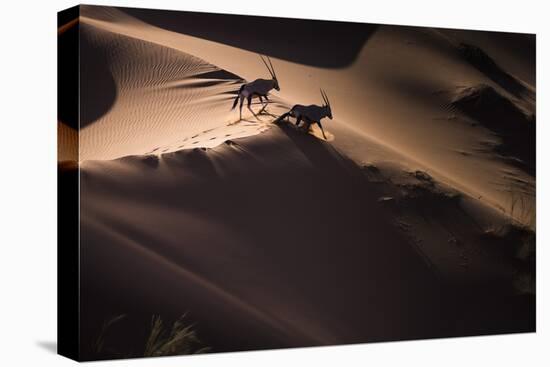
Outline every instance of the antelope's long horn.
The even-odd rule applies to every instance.
[[[262,55],[259,55],[262,61],[270,73],[271,76],[274,77],[275,77],[269,66],[265,60],[264,59]]]
[[[330,102],[328,96],[324,90],[323,89],[323,93],[325,97],[327,105],[330,107]]]
[[[267,58],[271,67],[271,71],[274,78],[276,79],[276,75],[275,70],[269,57],[268,55]]]
[[[328,102],[325,94],[322,88],[321,90],[320,88],[320,92],[324,101],[325,104],[328,105]]]

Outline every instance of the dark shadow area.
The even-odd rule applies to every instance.
[[[57,211],[57,268],[57,340],[59,354],[75,359],[79,358],[79,264],[79,170],[77,162],[72,161],[58,162]]]
[[[203,344],[189,315],[181,315],[177,317],[167,317],[156,314],[143,314],[122,314],[112,315],[96,325],[94,342],[84,353],[86,360],[104,360],[183,355],[198,354],[208,351],[208,347]],[[132,335],[131,339],[127,335]]]
[[[190,213],[236,231],[235,236],[227,237],[213,234],[200,246],[184,226],[179,225],[184,251],[161,242],[144,228],[108,220],[121,235],[145,245],[147,249],[192,274],[199,274],[217,287],[259,310],[271,307],[271,296],[290,305],[295,301],[280,284],[293,284],[292,289],[300,291],[300,297],[315,305],[320,314],[335,317],[316,320],[320,323],[356,324],[338,343],[348,343],[428,337],[442,334],[438,317],[440,307],[438,282],[414,252],[387,223],[373,216],[372,205],[378,205],[375,197],[365,189],[361,172],[352,162],[335,151],[330,145],[285,125],[282,130],[311,163],[311,167],[266,165],[261,160],[263,149],[278,149],[259,145],[227,147],[231,156],[223,168],[223,177],[213,169],[208,151],[184,151],[163,155],[163,164],[173,172],[198,172],[196,179],[178,182],[178,196],[173,196],[158,186],[155,196],[140,194],[143,186],[136,182],[134,187],[112,187],[113,193],[121,189],[145,206],[152,204]],[[99,322],[111,313],[150,313],[154,309],[170,318],[188,310],[196,322],[197,331],[206,345],[216,352],[324,345],[331,338],[275,328],[277,317],[265,310],[266,321],[236,303],[229,301],[208,287],[195,285],[190,278],[172,277],[167,270],[151,264],[151,258],[129,253],[127,248],[115,244],[103,233],[82,224],[82,306],[83,348],[90,343]],[[83,185],[83,211],[87,210],[87,180]],[[250,162],[247,174],[237,171],[243,161]],[[203,262],[194,261],[195,256],[210,258]],[[255,279],[246,281],[247,274],[255,274]],[[405,274],[409,281],[406,285],[400,276]],[[385,321],[386,317],[393,319],[391,326]],[[129,287],[124,279],[133,279]],[[135,339],[135,334],[128,334],[129,339]]]
[[[477,121],[483,126],[495,133],[501,140],[501,144],[493,147],[496,152],[510,163],[522,169],[529,174],[534,177],[536,173],[535,149],[536,139],[536,117],[524,111],[513,102],[488,85],[479,85],[464,90],[451,104],[473,119]]]
[[[234,81],[245,81],[241,77],[237,75],[225,70],[219,69],[220,70],[212,71],[208,72],[197,75],[196,74],[196,78],[205,79],[221,80]]]
[[[422,218],[423,222],[439,228],[451,235],[453,246],[458,246],[462,251],[471,246],[487,260],[486,267],[490,267],[490,258],[501,266],[509,266],[513,271],[471,278],[467,275],[460,277],[452,277],[441,275],[442,285],[440,296],[443,304],[443,319],[449,336],[465,336],[499,334],[505,332],[525,332],[534,331],[536,326],[534,285],[535,271],[534,233],[526,228],[510,225],[505,229],[500,229],[496,232],[488,231],[477,223],[470,213],[463,209],[463,195],[458,192],[450,191],[441,186],[428,174],[422,171],[410,172],[417,180],[406,183],[390,184],[385,187],[384,193],[394,199],[384,207],[391,212],[390,217],[398,218],[405,226],[400,229],[406,232],[419,224],[407,224],[413,218]],[[466,268],[469,273],[479,272],[468,265],[469,257],[463,254],[457,264]],[[371,168],[363,170],[367,176],[376,177],[376,171]],[[426,258],[428,264],[431,264],[430,258]],[[519,279],[524,284],[517,284]]]
[[[57,354],[57,343],[54,341],[38,341],[36,344],[40,347],[49,352],[55,354]]]
[[[253,16],[247,16],[190,12],[129,8],[119,8],[120,10],[145,22],[164,29],[229,45],[266,55],[297,63],[319,67],[332,68],[342,68],[350,65],[356,59],[364,44],[377,29],[377,25],[346,22],[326,21]]]
[[[189,80],[191,82],[191,86],[195,88],[205,88],[217,85],[221,83],[227,82],[231,82],[235,84],[235,90],[228,92],[224,92],[224,94],[236,94],[241,83],[247,82],[239,76],[230,72],[225,70],[220,69],[218,70],[212,71],[192,76]],[[169,87],[172,89],[185,89],[189,88],[190,84],[184,83]]]
[[[239,351],[499,333],[532,331],[533,297],[516,297],[498,283],[476,284],[451,284],[439,278],[402,233],[392,225],[395,216],[379,202],[379,187],[367,181],[361,168],[328,144],[287,124],[282,124],[268,133],[209,150],[182,151],[163,155],[159,169],[143,171],[123,179],[118,175],[97,173],[82,181],[82,211],[86,213],[81,226],[82,244],[82,349],[90,346],[102,321],[118,314],[149,315],[156,312],[171,320],[188,311],[202,342],[214,352]],[[133,206],[131,217],[98,210],[94,204],[95,190],[103,192],[105,201],[116,197],[118,206]],[[137,325],[142,329],[126,333],[120,339],[129,345],[139,345],[147,329],[145,315]],[[154,219],[159,208],[173,214],[163,219]],[[199,221],[197,225],[186,223],[187,214]],[[282,322],[287,316],[293,320],[288,323]],[[288,149],[299,150],[287,156]],[[448,204],[441,202],[434,210]]]
[[[80,127],[83,128],[91,124],[109,111],[114,104],[117,96],[117,87],[111,72],[109,68],[111,64],[109,53],[112,54],[112,50],[97,45],[90,40],[90,34],[86,31],[86,27],[82,27],[80,34],[80,99],[84,102],[80,104]]]
[[[461,43],[458,47],[459,51],[464,58],[476,68],[494,82],[518,98],[524,97],[534,99],[534,94],[517,79],[504,70],[485,52],[480,47],[465,43]]]
[[[134,165],[134,166],[146,169],[148,168],[151,169],[156,169],[159,165],[159,159],[157,155],[142,155],[138,156],[130,156],[122,158],[121,157],[121,161],[126,161],[130,164]]]
[[[438,31],[451,38],[456,45],[464,44],[467,48],[471,45],[475,48],[479,48],[485,53],[492,56],[491,58],[498,64],[501,69],[535,87],[536,83],[535,69],[536,63],[536,34],[487,31],[471,30],[449,29],[438,29]],[[509,59],[509,55],[514,57]]]

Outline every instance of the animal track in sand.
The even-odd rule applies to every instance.
[[[271,127],[269,123],[260,122],[260,123],[247,124],[239,123],[228,123],[227,125],[216,128],[208,129],[204,130],[189,137],[180,138],[174,141],[145,154],[161,154],[185,149],[204,148],[213,148],[227,142],[230,138],[233,143],[229,143],[230,146],[235,145],[234,140],[240,138],[258,134],[265,131]]]

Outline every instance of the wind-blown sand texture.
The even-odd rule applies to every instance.
[[[122,313],[142,315],[161,314],[173,319],[188,311],[204,343],[214,352],[527,331],[534,331],[535,127],[534,36],[407,27],[342,24],[316,25],[318,34],[296,36],[308,44],[280,43],[273,31],[284,37],[303,26],[297,20],[264,35],[273,44],[257,41],[262,35],[243,36],[236,22],[221,16],[88,6],[80,6],[81,97],[79,151],[81,206],[81,346],[85,357],[103,319]],[[243,108],[244,120],[238,122],[238,110],[229,110],[242,82],[269,76],[257,53],[270,54],[282,90],[271,94],[268,112],[256,118]],[[322,104],[319,88],[327,90],[335,120],[322,120],[330,142],[310,136],[288,124],[271,123],[295,104]],[[71,131],[60,121],[60,146]],[[337,45],[349,38],[348,48],[333,53]]]

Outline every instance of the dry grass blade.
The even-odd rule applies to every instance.
[[[165,330],[160,316],[153,316],[151,323],[151,331],[145,346],[144,356],[163,356],[187,354],[198,354],[206,351],[209,349],[200,346],[201,343],[193,329],[193,325],[185,325],[184,320],[185,314],[174,322],[170,331]]]
[[[108,320],[103,323],[102,327],[97,339],[96,340],[94,345],[94,349],[95,353],[99,355],[103,352],[105,341],[105,335],[108,330],[112,325],[126,317],[125,313],[120,315],[116,316]]]

